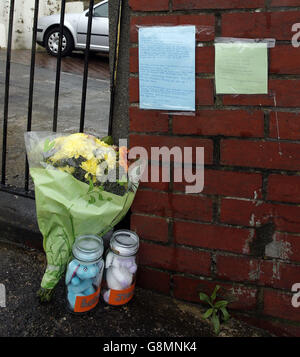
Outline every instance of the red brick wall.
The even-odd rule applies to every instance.
[[[199,302],[199,291],[211,291],[217,283],[236,298],[230,306],[237,316],[279,335],[300,335],[300,308],[294,308],[291,303],[293,284],[300,282],[300,141],[300,49],[291,46],[291,26],[300,21],[300,0],[128,0],[131,8],[129,97],[130,103],[130,146],[140,145],[148,149],[152,146],[205,146],[205,185],[202,193],[186,195],[184,191],[184,183],[152,183],[142,184],[132,208],[131,227],[141,236],[141,267],[139,277],[140,286],[159,291],[187,301]],[[197,31],[197,40],[205,45],[196,49],[196,71],[197,109],[196,116],[163,115],[158,111],[141,111],[138,107],[139,99],[137,25],[154,25],[160,24],[206,26],[207,31]],[[214,91],[214,48],[213,43],[215,36],[255,38],[277,38],[276,48],[269,50],[269,95],[216,95]]]

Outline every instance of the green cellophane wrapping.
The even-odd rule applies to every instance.
[[[67,264],[71,256],[72,248],[75,238],[83,234],[96,234],[103,235],[114,227],[127,213],[134,199],[135,193],[130,191],[123,196],[119,196],[96,188],[89,192],[89,185],[77,180],[70,174],[53,169],[37,168],[31,168],[30,173],[33,179],[35,186],[36,209],[39,228],[43,236],[43,245],[47,258],[47,268],[41,283],[42,289],[53,289],[59,281],[65,270]],[[95,202],[90,203],[91,196],[95,197]]]

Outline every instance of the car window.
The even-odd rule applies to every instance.
[[[98,7],[94,9],[94,16],[97,17],[104,17],[108,18],[108,2],[104,4],[99,6]]]

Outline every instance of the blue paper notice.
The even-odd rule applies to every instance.
[[[185,111],[195,111],[195,48],[196,44],[195,35],[195,26],[168,26],[166,27],[145,27],[139,29],[139,75],[140,109],[182,110]]]

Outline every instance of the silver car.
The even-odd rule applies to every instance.
[[[64,34],[62,42],[62,49],[61,56],[68,56],[74,49],[79,50],[84,50],[86,46],[88,19],[89,10],[86,10],[82,13],[72,14],[74,13],[65,14],[64,25]],[[95,5],[93,9],[93,14],[90,50],[109,52],[109,31],[108,8],[108,0],[105,0]],[[60,13],[54,15],[41,17],[38,21],[37,30],[37,43],[46,48],[47,52],[51,55],[56,56],[58,55],[60,17]]]

